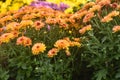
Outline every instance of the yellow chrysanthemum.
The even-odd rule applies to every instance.
[[[65,13],[73,13],[73,8],[69,8],[65,10]]]
[[[6,43],[8,43],[12,38],[13,40],[14,36],[12,33],[3,33],[5,34],[1,35],[1,42]]]
[[[37,55],[41,53],[42,52],[43,53],[46,49],[46,48],[45,44],[41,43],[37,43],[33,45],[32,50],[33,55]]]
[[[46,1],[58,4],[60,4],[60,2],[62,2],[70,6],[71,7],[66,10],[65,9],[65,13],[72,13],[73,11],[74,6],[75,7],[79,9],[80,7],[79,6],[80,4],[84,4],[88,1],[86,0],[46,0]]]
[[[9,7],[9,10],[18,10],[20,7],[21,5],[22,7],[23,3],[14,3],[13,5]]]
[[[46,1],[58,4],[63,0],[46,0]]]
[[[0,12],[4,13],[5,12],[9,10],[17,10],[21,7],[26,4],[30,4],[33,0],[7,0],[4,2],[0,1]]]

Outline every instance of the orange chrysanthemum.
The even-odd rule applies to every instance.
[[[17,45],[29,46],[32,45],[32,40],[30,38],[23,36],[21,37],[19,37],[16,42]]]
[[[56,18],[47,18],[45,22],[48,24],[56,24],[58,22],[54,19]]]
[[[13,33],[14,38],[19,37],[17,36],[21,33],[18,31],[11,31],[12,35]]]
[[[100,5],[95,5],[91,8],[90,8],[88,12],[100,11],[101,7]]]
[[[0,23],[3,25],[5,25],[5,22],[13,19],[13,17],[9,15],[7,16],[3,16],[5,17],[0,18]]]
[[[33,55],[37,55],[41,53],[42,52],[43,53],[46,49],[46,48],[45,44],[41,43],[37,43],[33,45],[32,50]]]
[[[11,33],[5,33],[1,35],[1,42],[3,42],[7,43],[12,39],[14,38],[14,35]]]
[[[23,29],[30,26],[31,25],[33,25],[33,21],[31,20],[22,20],[20,24],[21,28],[23,28]]]
[[[72,39],[76,42],[80,42],[80,38],[74,38]]]
[[[60,50],[61,49],[68,49],[68,48],[70,45],[68,41],[66,40],[61,40],[63,39],[56,41],[57,42],[53,45],[56,47]]]
[[[49,56],[47,57],[54,57],[56,54],[57,56],[57,54],[59,50],[56,48],[51,48],[53,49],[49,50],[47,55]]]
[[[119,15],[119,11],[113,11],[110,13],[101,20],[101,22],[108,22],[114,19],[112,17],[118,16]]]
[[[81,19],[82,17],[88,13],[88,11],[86,10],[82,10],[84,11],[79,11],[70,17],[70,19]]]
[[[80,42],[71,41],[70,44],[71,48],[72,47],[76,46],[79,47],[81,46]]]
[[[85,23],[91,20],[91,18],[95,17],[94,16],[94,12],[89,12],[88,15],[87,13],[83,19],[84,24]]]
[[[20,24],[16,22],[12,22],[10,23],[6,26],[7,31],[8,30],[19,30],[20,26],[19,27]]]
[[[109,5],[111,2],[111,0],[102,0],[100,1],[98,0],[97,3],[102,6],[107,5]]]
[[[13,18],[13,17],[9,15],[8,16],[2,17],[0,20],[6,21],[14,19]]]
[[[22,19],[23,20],[29,20],[35,18],[35,15],[33,14],[27,14],[23,16]]]
[[[95,2],[90,2],[86,4],[85,4],[83,8],[86,9],[87,9],[95,5]]]
[[[36,21],[34,24],[35,29],[38,30],[39,30],[44,27],[45,24],[44,23],[40,21]]]
[[[114,26],[112,30],[114,33],[120,31],[120,26]]]
[[[87,31],[92,30],[92,29],[91,25],[88,25],[79,30],[79,33],[82,34],[83,34]]]
[[[0,28],[0,34],[3,30],[3,28]]]

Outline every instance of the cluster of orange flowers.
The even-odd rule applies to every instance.
[[[113,18],[113,17],[118,16],[119,16],[119,11],[117,10],[120,10],[120,6],[117,2],[115,3],[111,3],[111,0],[96,0],[96,2],[90,2],[84,5],[83,8],[76,12],[75,14],[71,16],[71,18],[77,20],[82,19],[82,22],[85,23],[89,23],[92,18],[96,16],[98,16],[101,20],[101,22],[108,22],[114,19]],[[110,13],[102,18],[103,17],[99,15],[101,15],[101,12],[104,7],[104,6],[108,7],[107,6],[114,8],[115,8],[115,11],[110,12]],[[97,11],[97,15],[96,13]]]
[[[108,22],[112,20],[114,19],[112,18],[119,15],[119,11],[113,11],[110,13],[101,20],[103,22]]]
[[[20,45],[26,47],[30,47],[32,46],[31,50],[32,50],[33,55],[37,55],[44,52],[46,50],[47,46],[43,43],[34,43],[33,45],[33,42],[31,38],[26,36],[26,30],[29,29],[34,29],[38,31],[39,31],[43,28],[46,27],[46,28],[50,25],[59,25],[59,28],[68,29],[74,28],[78,27],[78,25],[73,18],[71,18],[69,17],[75,14],[66,14],[62,12],[54,10],[50,8],[40,7],[36,7],[26,6],[17,11],[10,11],[6,13],[1,13],[0,16],[0,44],[5,43],[7,43],[16,38],[16,45]],[[48,57],[52,57],[57,54],[60,50],[65,50],[66,54],[69,55],[70,55],[69,47],[77,46],[80,47],[80,42],[76,41],[70,41],[70,39],[64,40],[66,39],[61,39],[57,41],[56,42],[54,45],[55,48],[52,48],[52,49],[48,51]]]
[[[80,39],[78,38],[74,38],[72,42],[68,37],[66,37],[63,39],[57,40],[54,45],[55,48],[51,48],[53,49],[49,50],[48,55],[48,57],[52,57],[56,55],[57,55],[57,53],[61,50],[65,50],[66,55],[68,56],[72,55],[71,54],[69,50],[69,47],[74,47],[75,46],[80,47],[81,46],[80,41]]]
[[[17,45],[29,46],[32,45],[32,40],[30,38],[23,36],[21,37],[19,37],[16,42]]]
[[[10,11],[6,13],[1,13],[0,16],[0,23],[2,26],[6,26],[8,24],[12,22],[19,23],[21,27],[22,26],[26,26],[30,23],[31,24],[35,22],[35,26],[37,25],[37,27],[43,27],[45,24],[57,24],[61,26],[63,28],[65,28],[69,26],[68,23],[72,25],[73,26],[75,26],[71,24],[74,24],[72,20],[69,18],[72,14],[66,14],[62,12],[54,10],[50,8],[42,7],[38,7],[26,6],[22,8],[18,11]],[[42,23],[38,26],[38,22],[36,22],[38,19],[39,23]],[[37,29],[37,30],[39,29],[35,27]]]
[[[44,52],[46,50],[47,46],[43,43],[39,43],[32,44],[32,39],[26,36],[25,35],[27,29],[34,29],[38,31],[40,31],[42,28],[53,27],[51,26],[55,27],[55,25],[59,26],[60,29],[67,30],[67,29],[72,31],[75,29],[74,33],[75,32],[78,31],[81,35],[86,34],[84,33],[88,31],[93,29],[90,23],[91,19],[97,16],[98,16],[102,23],[103,22],[108,22],[114,19],[112,17],[119,16],[119,12],[120,6],[116,3],[111,3],[111,0],[96,0],[96,2],[90,2],[84,5],[80,10],[73,14],[66,14],[63,12],[58,11],[50,8],[42,7],[37,7],[27,6],[23,7],[17,11],[9,11],[6,13],[0,13],[0,44],[4,43],[8,43],[11,40],[16,38],[17,39],[16,43],[17,45],[21,45],[26,47],[28,46],[32,46],[32,53],[35,55],[37,55]],[[55,47],[48,51],[48,56],[51,57],[55,56],[61,50],[65,50],[66,55],[70,55],[70,52],[69,47],[73,47],[76,46],[80,47],[81,45],[78,39],[72,40],[71,40],[68,38],[63,38],[65,39],[60,39],[55,42],[54,46]],[[102,17],[100,14],[104,6],[109,6],[117,8],[113,11],[109,12],[110,13]],[[115,26],[113,29],[113,32],[116,32],[120,30],[119,26]],[[73,35],[72,37],[74,37]]]

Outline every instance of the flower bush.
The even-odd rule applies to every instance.
[[[21,8],[17,11],[9,11],[6,13],[1,13],[0,16],[0,67],[1,65],[0,72],[4,72],[4,75],[0,75],[0,78],[6,80],[10,79],[15,80],[35,80],[33,79],[40,80],[38,79],[47,80],[80,80],[78,79],[87,80],[120,80],[120,64],[119,66],[120,58],[120,34],[119,36],[120,28],[120,17],[119,19],[120,11],[120,1],[114,0],[97,0],[94,2],[89,2],[84,5],[81,9],[74,13],[65,13],[61,11],[55,10],[49,7],[39,6],[25,6]]]
[[[6,13],[1,13],[0,16],[0,35],[1,33],[0,40],[0,44],[1,44],[0,48],[1,52],[0,54],[5,53],[3,54],[7,56],[6,63],[6,71],[9,77],[9,79],[11,79],[22,80],[20,79],[29,80],[38,79],[47,80],[48,78],[53,79],[61,80],[66,79],[68,80],[72,78],[72,72],[73,63],[72,63],[76,53],[78,52],[80,47],[81,47],[81,43],[77,33],[76,33],[79,29],[80,28],[79,23],[75,23],[75,21],[71,18],[70,20],[70,16],[74,14],[66,14],[60,11],[54,10],[51,8],[44,7],[42,6],[38,7],[30,6],[26,6],[24,7],[23,7],[17,11],[9,11]],[[68,65],[64,65],[65,62]],[[70,55],[74,55],[70,57],[69,58]],[[69,68],[68,70],[66,69]]]
[[[120,41],[119,34],[120,28],[119,30],[120,20],[119,16],[120,14],[120,1],[116,0],[96,0],[96,2],[90,2],[86,4],[83,8],[76,13],[75,13],[73,18],[74,18],[81,21],[80,22],[84,24],[90,25],[92,26],[87,26],[79,30],[83,37],[83,44],[84,48],[82,57],[87,65],[85,66],[91,68],[93,72],[93,77],[90,79],[95,80],[119,80],[120,78],[120,69],[120,65],[118,64],[120,60],[120,53],[119,48]],[[83,33],[87,30],[91,30],[87,33]],[[89,29],[89,27],[92,27],[92,30]]]

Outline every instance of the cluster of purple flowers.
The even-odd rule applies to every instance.
[[[51,8],[55,10],[58,10],[63,11],[68,8],[70,7],[66,4],[65,4],[62,2],[58,5],[54,3],[43,1],[41,1],[37,0],[39,1],[34,1],[29,5],[37,7],[42,6]]]

